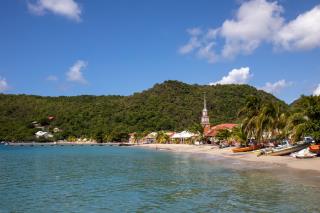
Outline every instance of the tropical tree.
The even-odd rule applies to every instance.
[[[286,123],[286,121],[287,117],[285,112],[281,110],[280,105],[275,103],[267,103],[269,104],[264,104],[261,109],[256,121],[256,127],[257,139],[260,140],[272,139],[276,139],[284,137],[284,130]]]
[[[259,116],[261,109],[262,104],[261,99],[255,96],[251,96],[247,98],[245,106],[241,108],[238,114],[239,117],[244,117],[242,121],[242,128],[244,132],[247,136],[249,138],[258,138],[259,136],[259,130],[258,126],[259,120]]]
[[[231,138],[240,143],[242,147],[243,146],[247,146],[248,145],[247,142],[247,136],[243,129],[243,127],[244,126],[241,125],[237,126],[232,129]]]
[[[262,103],[261,99],[255,97],[249,97],[244,107],[239,111],[238,115],[244,117],[242,123],[241,127],[242,131],[246,134],[247,138],[254,138],[259,141],[262,141],[270,139],[279,139],[285,137],[285,132],[284,130],[286,125],[287,117],[286,111],[282,108],[280,104],[273,102]]]
[[[159,143],[165,143],[169,141],[170,139],[168,135],[163,131],[159,131],[157,134],[156,141]]]
[[[294,141],[298,141],[302,139],[303,136],[312,136],[316,142],[320,142],[320,96],[302,96],[294,108],[294,112],[292,114],[289,118],[286,128],[287,131],[291,136]]]
[[[307,129],[307,126],[308,118],[304,113],[300,112],[295,112],[297,113],[293,113],[288,119],[286,130],[287,134],[291,136],[291,139],[295,142],[299,141],[304,135]]]
[[[227,140],[229,140],[231,136],[231,131],[227,129],[222,129],[218,131],[215,137],[220,141]]]

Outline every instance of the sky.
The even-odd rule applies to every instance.
[[[206,0],[111,0],[107,1],[79,0],[0,0],[0,93],[11,94],[29,94],[47,96],[68,96],[85,94],[94,95],[130,95],[150,88],[156,83],[160,83],[166,80],[176,80],[192,84],[210,85],[223,84],[248,84],[271,93],[289,103],[303,95],[320,95],[320,0],[233,0],[218,1]]]

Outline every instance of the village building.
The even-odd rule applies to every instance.
[[[205,94],[204,95],[204,106],[202,111],[201,124],[204,130],[204,136],[209,143],[216,141],[216,135],[217,135],[219,131],[226,129],[230,131],[235,127],[237,126],[237,124],[231,123],[225,123],[213,126],[211,126],[208,114],[206,99]]]
[[[199,135],[188,131],[184,131],[176,133],[174,133],[171,137],[170,136],[171,142],[183,144],[190,143],[194,143]]]
[[[36,138],[42,138],[40,137],[45,138],[52,138],[53,136],[51,133],[43,131],[39,131],[35,133]]]
[[[136,139],[136,135],[135,137],[136,133],[135,132],[133,133],[129,133],[129,138],[128,142],[133,144],[137,142]]]
[[[62,131],[57,127],[56,126],[53,130],[54,133],[57,133]]]
[[[144,138],[144,142],[147,143],[156,143],[156,139],[158,134],[156,133],[158,132],[152,132],[150,133],[146,136]]]

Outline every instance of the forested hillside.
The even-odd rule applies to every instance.
[[[81,137],[91,137],[102,141],[120,140],[125,137],[130,132],[154,131],[163,130],[173,130],[178,131],[184,129],[196,130],[200,128],[199,122],[203,105],[203,93],[206,92],[208,110],[212,125],[223,122],[239,122],[238,110],[244,106],[246,99],[250,96],[256,96],[260,98],[265,102],[278,102],[287,110],[287,105],[270,94],[247,85],[219,85],[213,86],[191,85],[176,81],[167,81],[163,83],[154,85],[151,89],[128,96],[84,96],[62,97],[44,97],[28,95],[8,95],[0,94],[0,140],[20,141],[25,140],[34,140],[34,133],[37,131],[31,123],[36,120],[51,131],[55,126],[63,131],[55,134],[55,139],[63,139],[70,136]],[[52,121],[47,120],[48,116],[55,117]]]

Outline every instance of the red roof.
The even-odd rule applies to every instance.
[[[221,124],[211,127],[210,128],[208,131],[204,133],[206,135],[204,136],[211,137],[215,137],[216,135],[219,131],[219,130],[226,129],[231,129],[235,127],[236,126],[238,125],[236,124],[227,123],[225,124]]]

